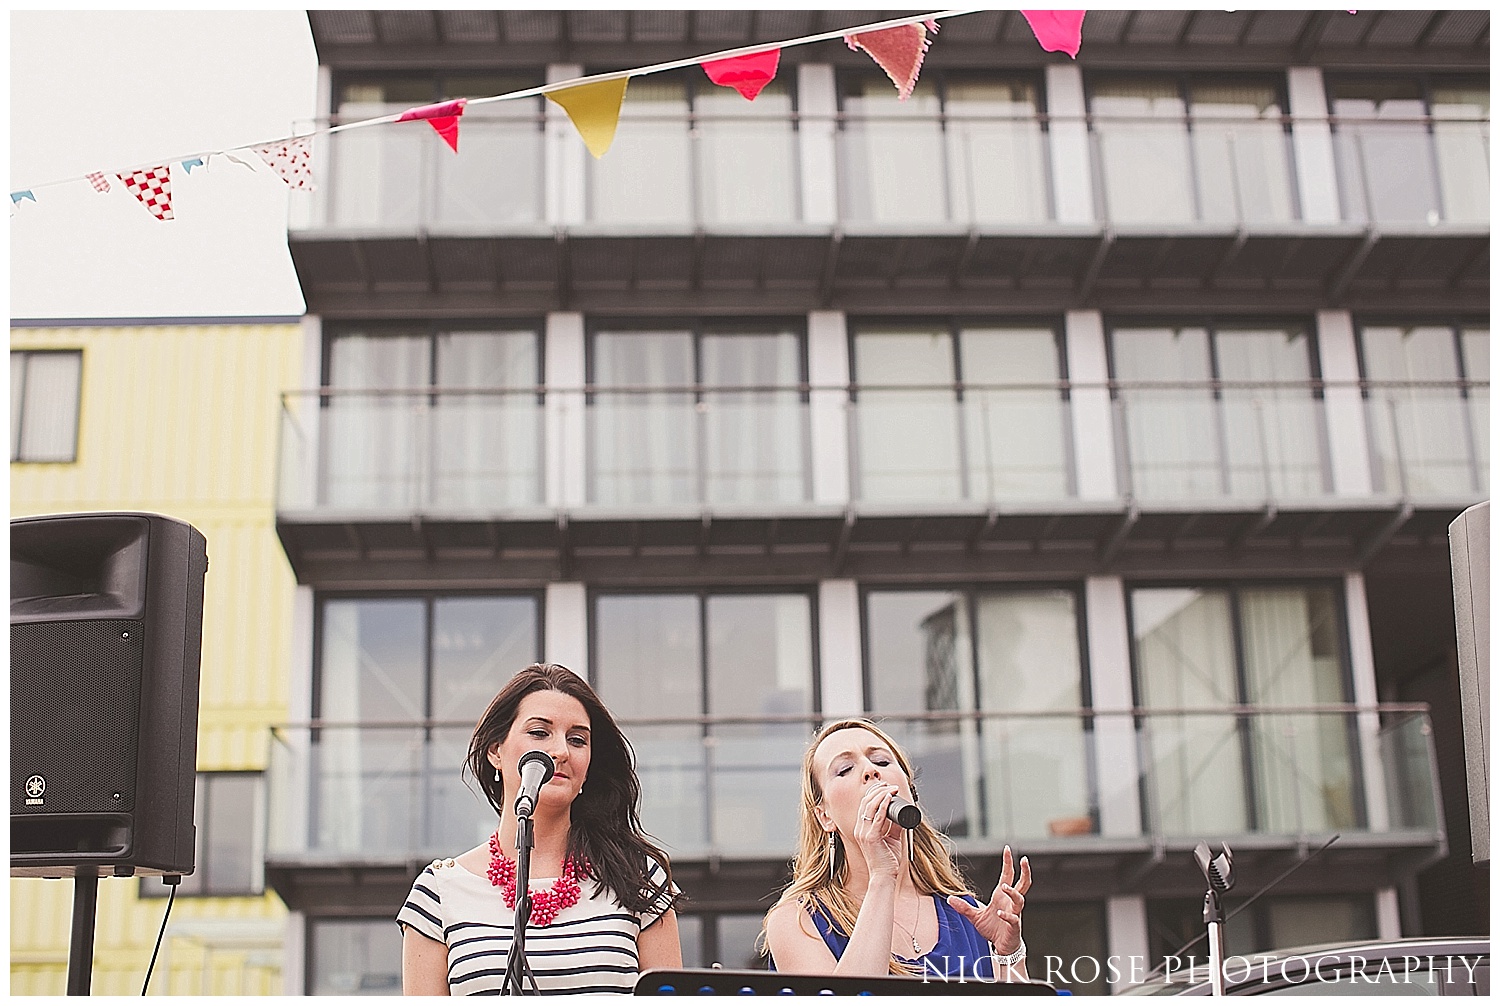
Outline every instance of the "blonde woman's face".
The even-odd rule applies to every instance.
[[[846,835],[852,834],[862,798],[872,788],[883,784],[895,786],[899,795],[911,801],[910,783],[888,743],[873,732],[862,728],[845,728],[826,736],[814,751],[812,768],[823,794],[819,810],[819,820],[825,831],[831,825]]]

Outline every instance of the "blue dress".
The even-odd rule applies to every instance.
[[[898,958],[914,967],[919,974],[955,979],[973,979],[994,980],[991,946],[967,918],[947,904],[945,895],[933,896],[938,922],[938,939],[930,951],[916,959]],[[840,960],[849,942],[849,936],[841,931],[819,906],[808,910],[825,943],[836,959]],[[964,900],[977,907],[978,903],[973,896],[963,895]],[[773,960],[769,969],[776,970]]]

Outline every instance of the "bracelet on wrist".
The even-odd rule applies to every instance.
[[[1026,947],[1023,937],[1019,942],[1017,948],[1009,954],[1003,955],[998,952],[998,948],[995,948],[994,960],[997,965],[1005,967],[1013,967],[1026,957]]]

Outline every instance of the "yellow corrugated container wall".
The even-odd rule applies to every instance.
[[[301,330],[297,324],[197,323],[129,326],[11,328],[11,349],[81,349],[83,356],[78,457],[70,464],[11,464],[12,516],[103,510],[136,510],[160,513],[188,521],[206,536],[210,566],[205,585],[197,765],[200,771],[266,769],[268,726],[287,717],[289,653],[294,580],[273,528],[279,393],[298,384]],[[151,981],[151,994],[280,994],[286,910],[274,892],[262,896],[177,898]],[[70,880],[11,880],[11,993],[19,995],[56,995],[64,993],[73,898]],[[106,878],[99,885],[92,981],[93,994],[139,995],[166,904],[165,899],[140,899],[136,879]]]

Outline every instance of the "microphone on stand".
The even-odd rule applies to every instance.
[[[518,762],[518,769],[521,780],[514,807],[517,818],[530,818],[533,814],[540,790],[555,774],[555,761],[551,756],[539,750],[532,750],[525,753]]]
[[[919,807],[894,794],[889,801],[886,813],[887,818],[894,823],[905,829],[914,829],[922,822],[922,813]]]

